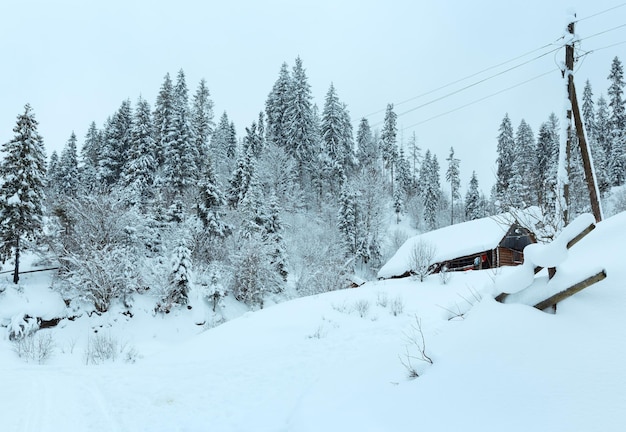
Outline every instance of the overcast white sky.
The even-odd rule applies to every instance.
[[[362,116],[381,111],[368,117],[373,126],[381,121],[387,102],[395,103],[405,141],[415,130],[421,147],[437,153],[443,172],[449,147],[453,145],[461,162],[462,185],[464,189],[474,168],[486,194],[494,180],[496,138],[503,115],[508,112],[516,128],[523,117],[536,132],[552,111],[560,115],[563,108],[562,83],[556,62],[563,61],[563,49],[422,108],[414,108],[552,50],[552,46],[429,95],[402,104],[398,103],[557,41],[564,31],[568,9],[574,9],[581,20],[576,28],[582,50],[593,50],[626,41],[626,6],[595,16],[591,16],[624,3],[620,0],[594,1],[533,0],[509,2],[500,0],[448,1],[384,0],[247,1],[75,0],[1,0],[0,5],[0,142],[10,141],[15,120],[27,102],[33,105],[48,152],[61,149],[74,130],[81,143],[91,120],[100,127],[127,97],[134,104],[140,94],[153,105],[166,71],[173,76],[183,67],[192,94],[201,78],[206,78],[215,105],[216,119],[226,110],[240,133],[256,119],[284,61],[292,66],[297,55],[302,58],[317,105],[322,109],[324,96],[332,81],[356,124]],[[596,97],[608,88],[607,75],[614,56],[626,62],[626,43],[589,54],[578,64],[575,78],[580,98],[586,78],[591,81]],[[553,70],[551,74],[439,118],[416,124]],[[620,26],[624,27],[593,37],[589,36]]]

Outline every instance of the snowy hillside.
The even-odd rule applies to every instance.
[[[456,272],[445,286],[435,274],[422,283],[409,279],[371,282],[359,288],[298,299],[243,316],[207,331],[193,324],[193,310],[162,317],[139,312],[132,318],[111,312],[93,320],[63,321],[59,327],[37,333],[51,334],[56,344],[53,356],[43,365],[18,359],[4,330],[0,342],[0,366],[3,372],[0,417],[3,431],[89,430],[94,431],[368,431],[427,430],[440,431],[623,431],[626,424],[626,313],[626,269],[617,253],[626,242],[626,212],[603,222],[569,252],[567,268],[602,265],[609,277],[559,304],[556,316],[523,305],[497,303],[492,298],[493,285],[516,270]],[[119,341],[118,350],[125,352],[115,361],[85,365],[85,354],[94,324],[99,332]],[[426,352],[434,364],[412,360],[419,378],[408,379],[405,355],[419,356],[420,337],[415,319],[421,322]]]

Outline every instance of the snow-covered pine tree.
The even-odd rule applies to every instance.
[[[421,161],[422,157],[421,153],[421,149],[418,144],[417,137],[414,131],[409,138],[408,145],[408,157],[412,167],[412,176],[415,183],[418,177],[419,171],[419,165]]]
[[[214,165],[218,178],[224,182],[228,179],[234,169],[237,143],[237,139],[234,133],[234,126],[229,119],[227,113],[224,111],[212,135],[209,147],[210,151],[211,161]]]
[[[172,305],[183,305],[187,303],[188,299],[188,295],[192,278],[192,269],[191,252],[182,239],[176,248],[172,257],[171,264],[171,269],[169,277],[169,289],[166,296],[165,303],[165,309],[167,312]]]
[[[600,150],[599,154],[603,155],[603,159],[597,161],[595,156],[592,152],[596,166],[596,172],[598,175],[598,184],[601,194],[605,193],[609,190],[613,183],[610,171],[610,163],[609,159],[611,154],[611,129],[608,105],[604,97],[601,94],[597,101],[595,119],[595,146]]]
[[[27,103],[23,113],[17,117],[17,123],[13,130],[15,134],[12,140],[2,145],[4,158],[0,164],[0,177],[2,181],[0,188],[0,255],[3,263],[13,256],[14,262],[13,282],[17,284],[19,280],[19,268],[21,255],[28,245],[24,241],[34,241],[41,234],[44,199],[44,190],[46,171],[46,160],[43,141],[37,130],[38,125],[31,107]]]
[[[267,139],[283,149],[287,149],[287,110],[288,110],[292,80],[289,72],[287,63],[283,63],[279,72],[279,76],[267,98],[265,106],[267,121]]]
[[[223,210],[226,204],[226,200],[216,177],[210,164],[205,165],[205,171],[200,181],[199,186],[200,192],[197,207],[198,216],[204,227],[209,239],[226,237],[231,231],[231,227],[224,220]]]
[[[508,204],[516,208],[522,209],[535,204],[534,198],[539,187],[533,174],[536,168],[536,157],[535,153],[536,147],[533,131],[523,118],[518,128],[515,138],[514,157],[512,167],[512,176],[510,182],[508,191],[509,199]]]
[[[595,110],[593,98],[593,93],[590,81],[586,80],[583,92],[582,101],[582,113],[583,121],[587,136],[590,141],[595,139],[596,124],[595,126]]]
[[[352,156],[352,139],[351,126],[346,130],[350,124],[346,119],[345,106],[340,102],[333,84],[331,83],[325,99],[321,122],[321,135],[323,142],[324,159],[328,165],[325,170],[327,174],[324,179],[328,189],[333,194],[338,192],[341,188],[346,177],[346,170],[350,167],[345,164],[350,163]]]
[[[140,204],[140,208],[145,209],[149,202],[154,197],[153,184],[155,179],[157,167],[156,156],[156,146],[154,138],[151,111],[150,107],[147,101],[141,97],[139,97],[131,131],[132,141],[127,164],[125,165],[121,180],[123,185],[129,190],[132,196],[132,202]]]
[[[291,85],[288,95],[288,103],[286,112],[285,133],[287,148],[287,152],[294,157],[298,164],[299,175],[301,184],[304,184],[315,150],[316,141],[315,132],[316,127],[314,123],[311,89],[300,57],[297,57],[293,68]]]
[[[198,156],[198,160],[196,161],[196,165],[198,172],[204,172],[206,164],[211,164],[209,146],[209,142],[215,128],[213,108],[214,104],[210,97],[210,93],[206,83],[206,79],[202,79],[193,98],[193,102],[190,125],[193,139],[193,145]]]
[[[451,147],[449,156],[446,160],[448,161],[448,167],[446,173],[446,181],[450,183],[451,191],[451,214],[450,225],[454,224],[454,202],[461,198],[459,191],[460,187],[460,171],[459,167],[460,161],[459,159],[455,157],[453,147]]]
[[[439,164],[436,155],[431,155],[430,150],[427,150],[421,169],[423,173],[423,181],[422,197],[424,208],[424,219],[427,229],[434,230],[437,226],[437,213],[440,202],[441,194],[441,189],[439,179]]]
[[[496,161],[497,165],[496,178],[496,198],[500,210],[506,211],[510,202],[510,195],[509,188],[514,174],[513,169],[513,165],[515,157],[515,144],[513,127],[507,112],[501,123],[499,130],[497,149],[498,156]]]
[[[166,158],[166,150],[171,147],[171,142],[174,138],[174,118],[175,114],[174,103],[174,89],[169,72],[165,76],[156,100],[155,109],[153,116],[153,120],[155,139],[155,155],[158,167],[163,166]]]
[[[73,131],[71,135],[62,151],[57,170],[57,191],[67,197],[75,197],[79,189],[78,170],[78,158],[76,141],[77,142],[76,136]]]
[[[536,190],[536,200],[538,204],[545,212],[553,213],[557,210],[554,207],[556,193],[556,166],[558,163],[558,152],[559,146],[558,139],[548,121],[541,124],[538,135],[535,153],[536,157],[536,170],[535,174],[538,186]]]
[[[624,184],[626,177],[626,108],[623,95],[625,84],[622,64],[617,56],[613,60],[608,78],[610,85],[608,90],[608,94],[610,111],[610,117],[611,135],[610,133],[611,147],[609,157],[609,169],[612,185],[617,186]]]
[[[241,203],[247,194],[251,179],[255,169],[255,163],[252,155],[252,151],[249,147],[247,150],[240,153],[237,159],[237,165],[229,181],[229,188],[227,194],[227,200],[230,207],[236,209]]]
[[[383,128],[381,134],[381,153],[384,165],[384,168],[390,171],[392,186],[393,188],[394,170],[397,154],[397,114],[393,111],[394,105],[388,103],[383,123]]]
[[[254,120],[250,127],[245,127],[246,135],[243,140],[243,152],[250,150],[251,154],[255,159],[259,158],[263,150],[264,140],[259,128],[258,129],[257,124]]]
[[[59,158],[57,153],[54,149],[50,156],[49,161],[47,167],[46,175],[46,179],[45,183],[48,191],[52,192],[56,192],[58,188],[57,186]]]
[[[89,127],[87,132],[80,152],[82,165],[80,168],[80,180],[82,188],[87,191],[93,191],[97,189],[99,185],[98,180],[98,175],[100,154],[103,139],[102,134],[97,128],[95,122],[92,122]]]
[[[283,282],[287,282],[288,270],[287,256],[283,236],[283,224],[280,215],[281,209],[276,195],[273,192],[270,197],[265,224],[265,241],[270,250],[270,263],[275,269],[278,274],[282,278]]]
[[[171,200],[174,196],[184,197],[191,186],[196,184],[198,175],[196,162],[199,158],[197,149],[194,145],[189,119],[188,93],[186,84],[184,71],[181,69],[178,74],[173,93],[174,98],[173,109],[173,133],[172,138],[169,142],[169,147],[165,148],[166,158],[164,162],[164,171],[166,192]]]
[[[378,169],[378,150],[376,141],[374,139],[369,122],[366,118],[362,118],[357,129],[357,136],[356,140],[357,146],[357,159],[361,170],[374,170]]]
[[[342,241],[346,257],[356,260],[360,257],[367,256],[366,245],[366,240],[363,235],[362,229],[361,212],[359,201],[360,192],[356,189],[352,183],[347,183],[341,191],[339,206],[340,205],[338,217],[338,227],[342,237]]]
[[[469,184],[465,199],[465,216],[466,220],[473,220],[481,218],[480,203],[480,193],[478,187],[478,180],[476,176],[476,172],[473,170]]]
[[[127,160],[129,150],[131,146],[132,112],[131,104],[129,100],[124,100],[118,111],[106,122],[104,132],[104,140],[99,157],[98,175],[101,182],[107,186],[112,186],[118,182],[123,168]]]

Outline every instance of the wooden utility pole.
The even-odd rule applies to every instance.
[[[598,191],[593,173],[593,168],[591,164],[590,151],[586,141],[583,125],[574,85],[572,80],[572,106],[579,145],[581,152],[582,159],[585,177],[588,189],[591,204],[592,212],[596,221],[599,222],[602,220],[602,214],[598,195]]]
[[[563,216],[564,224],[567,225],[569,221],[569,178],[571,171],[571,153],[573,136],[572,127],[572,113],[576,129],[576,133],[583,163],[584,172],[589,194],[592,211],[596,222],[600,222],[602,218],[600,204],[597,191],[589,150],[585,136],[582,119],[578,103],[575,89],[573,73],[574,59],[574,24],[573,22],[568,25],[568,31],[572,37],[571,41],[566,45],[566,49],[565,64],[568,83],[567,84],[570,106],[567,112],[567,133],[566,156],[566,162],[568,181],[564,186],[563,194],[566,206],[563,212]]]
[[[564,226],[568,225],[569,219],[570,196],[569,192],[571,168],[570,164],[571,160],[572,134],[572,129],[571,125],[572,117],[571,103],[566,112],[567,124],[567,130],[566,153],[565,162],[566,166],[567,180],[563,186],[563,196],[565,203],[565,207],[563,210],[563,218]],[[568,25],[568,32],[571,36],[570,42],[566,45],[565,58],[565,67],[564,76],[567,80],[568,95],[570,102],[572,101],[573,89],[573,77],[574,55],[574,21]]]

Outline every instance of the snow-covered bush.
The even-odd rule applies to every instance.
[[[121,356],[124,361],[128,363],[134,363],[139,356],[139,354],[135,347],[120,341],[111,335],[107,335],[100,333],[96,333],[88,338],[84,356],[85,364],[90,365],[96,365],[101,364],[107,361],[115,361]]]
[[[143,258],[145,218],[133,209],[127,207],[121,195],[115,192],[105,195],[97,195],[83,196],[79,199],[67,199],[57,204],[55,211],[61,232],[50,238],[51,248],[56,254],[61,266],[60,277],[67,283],[59,285],[64,286],[66,298],[89,301],[99,313],[107,311],[112,301],[120,297],[126,304],[130,294],[142,285],[140,278],[140,264]]]
[[[18,341],[34,334],[39,328],[38,322],[36,318],[23,314],[18,314],[12,317],[8,328],[9,334],[9,340],[14,341]]]
[[[386,308],[388,305],[388,300],[389,302],[388,295],[386,292],[378,292],[377,295],[377,299],[376,304],[381,307]]]

